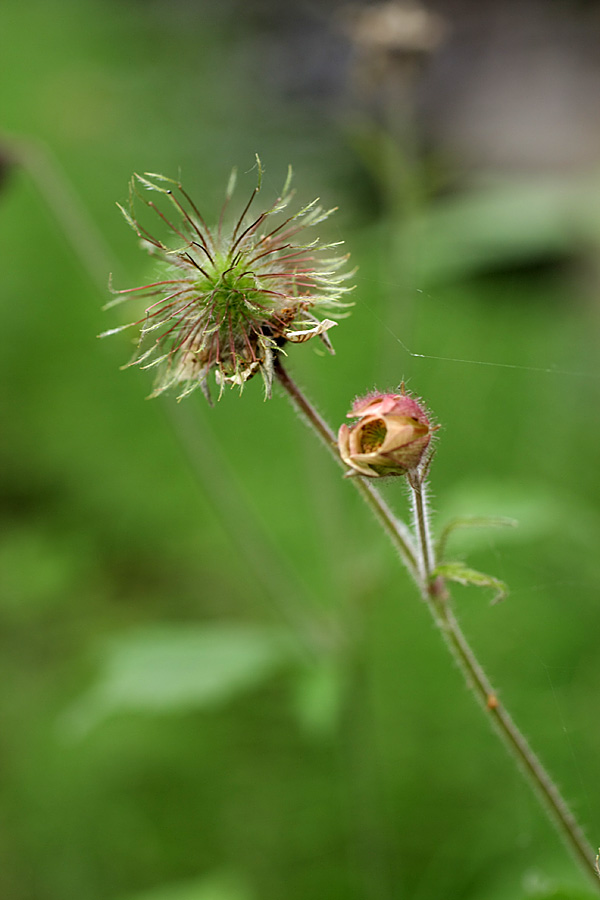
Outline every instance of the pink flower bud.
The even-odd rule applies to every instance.
[[[340,428],[338,436],[339,451],[344,462],[353,470],[350,474],[356,473],[370,477],[379,477],[387,475],[405,475],[417,468],[424,458],[431,439],[432,429],[428,416],[422,406],[413,398],[406,394],[384,394],[374,393],[356,400],[348,417],[359,419],[356,423],[350,426],[343,424]]]

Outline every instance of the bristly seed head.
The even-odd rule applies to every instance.
[[[153,299],[142,320],[105,332],[103,336],[137,325],[141,330],[136,354],[130,364],[159,369],[152,397],[176,385],[180,390],[178,400],[200,387],[210,401],[208,377],[213,369],[220,396],[225,384],[242,386],[259,371],[264,379],[266,395],[270,397],[275,357],[287,342],[300,343],[318,335],[329,351],[333,352],[327,333],[337,322],[313,314],[320,308],[339,318],[350,304],[340,302],[341,297],[352,289],[343,284],[354,273],[340,271],[348,256],[323,256],[323,252],[340,245],[298,241],[297,235],[326,219],[335,210],[324,210],[315,201],[277,222],[276,217],[287,208],[293,196],[290,170],[281,195],[272,207],[251,217],[250,209],[261,188],[262,168],[257,156],[258,181],[244,209],[229,232],[222,225],[235,184],[235,169],[230,179],[217,229],[209,229],[181,183],[157,174],[135,175],[131,178],[129,208],[120,210],[149,250],[167,265],[164,279],[141,287],[118,291],[108,307],[127,299],[132,293]],[[145,230],[135,216],[134,203],[137,198],[157,213],[178,239],[178,246],[170,248]],[[177,220],[172,222],[140,189],[160,193],[175,208]]]

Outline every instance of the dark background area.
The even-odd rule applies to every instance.
[[[117,288],[151,281],[152,265],[118,212],[132,171],[179,175],[208,221],[216,221],[232,165],[239,167],[238,209],[255,183],[254,153],[265,165],[264,201],[274,200],[291,162],[300,204],[317,196],[340,211],[324,225],[323,238],[344,241],[358,269],[353,314],[334,330],[335,358],[317,354],[312,343],[289,349],[289,369],[336,428],[358,393],[406,385],[426,400],[442,426],[432,476],[437,524],[459,514],[506,515],[520,520],[519,529],[470,532],[453,538],[455,555],[509,583],[510,597],[496,607],[476,588],[456,588],[456,610],[502,697],[573,805],[594,846],[600,842],[598,591],[599,475],[600,6],[595,3],[433,3],[428,7],[260,2],[109,2],[105,0],[4,0],[0,13],[0,262],[0,896],[5,900],[543,900],[587,897],[585,882],[468,693],[392,550],[352,489],[279,393],[266,404],[259,378],[210,409],[198,394],[183,403],[148,401],[149,373],[118,369],[132,354],[127,334],[98,342],[96,335],[127,318],[127,311],[103,311],[111,271]],[[383,485],[386,498],[403,514],[407,499],[400,479]]]

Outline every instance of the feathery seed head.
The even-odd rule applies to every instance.
[[[348,257],[335,255],[336,244],[323,244],[317,239],[302,241],[303,231],[324,221],[334,210],[325,210],[314,201],[293,214],[283,214],[292,198],[290,168],[282,194],[271,208],[253,215],[250,209],[261,188],[262,168],[257,156],[258,182],[232,229],[226,230],[223,223],[235,184],[235,169],[230,179],[218,227],[211,230],[180,183],[157,174],[136,175],[131,179],[129,208],[121,211],[149,250],[166,265],[164,279],[142,287],[118,291],[110,306],[136,294],[152,299],[142,320],[103,333],[108,335],[137,324],[141,332],[135,357],[129,365],[159,369],[152,397],[176,385],[179,399],[200,387],[210,401],[209,376],[213,370],[221,394],[225,383],[243,388],[246,381],[260,371],[264,381],[266,395],[270,397],[274,360],[286,343],[301,343],[317,335],[333,353],[327,331],[337,323],[329,318],[319,319],[315,313],[324,309],[339,318],[349,305],[340,300],[350,289],[344,283],[354,273],[341,271]],[[134,208],[136,199],[156,211],[178,241],[174,248],[154,237],[139,224]],[[175,219],[167,216],[144,192],[156,192],[174,207]]]

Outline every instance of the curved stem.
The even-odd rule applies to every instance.
[[[600,881],[595,856],[571,810],[550,776],[502,704],[462,631],[450,607],[450,597],[442,578],[432,580],[431,575],[435,567],[435,554],[429,531],[425,481],[417,471],[408,478],[413,494],[415,525],[418,541],[418,550],[416,554],[411,534],[405,524],[398,521],[375,489],[361,477],[353,478],[352,481],[392,539],[415,582],[435,621],[439,627],[452,654],[458,663],[468,686],[473,692],[540,799],[549,816],[580,865],[594,880],[596,887],[600,892]],[[282,386],[335,458],[341,463],[334,433],[290,377],[278,357],[275,363],[275,374]]]
[[[397,519],[376,489],[362,478],[351,478],[353,484],[390,536],[408,570],[415,580],[419,580],[418,557],[412,536],[406,525]],[[345,469],[337,449],[337,440],[334,433],[289,375],[278,356],[274,364],[274,374],[291,399],[326,446],[338,464]]]

